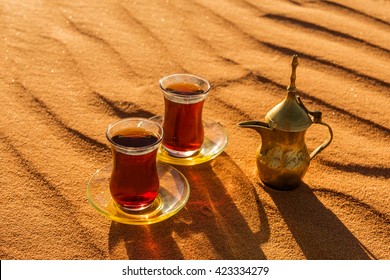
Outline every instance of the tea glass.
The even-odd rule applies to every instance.
[[[171,156],[180,158],[189,157],[197,153],[200,149],[204,140],[204,129],[202,119],[202,113],[204,102],[210,90],[210,85],[208,81],[202,78],[188,74],[175,74],[164,77],[158,81],[164,97],[164,117],[163,121],[164,137],[162,142],[162,146]]]
[[[128,212],[145,210],[151,205],[158,194],[160,184],[157,169],[157,152],[163,138],[163,128],[157,123],[151,120],[142,118],[127,118],[115,122],[109,125],[106,132],[106,136],[111,145],[113,162],[110,180],[110,192],[113,199],[121,209]]]

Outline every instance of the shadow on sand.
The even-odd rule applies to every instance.
[[[109,251],[111,258],[115,259],[118,251],[122,257],[124,249],[129,259],[267,259],[260,246],[269,240],[271,233],[266,210],[257,193],[255,188],[262,188],[269,194],[282,218],[307,259],[332,259],[336,260],[347,259],[376,259],[359,241],[331,210],[325,207],[308,185],[303,183],[296,189],[292,191],[279,191],[268,188],[260,183],[254,185],[238,166],[233,162],[227,154],[223,153],[211,162],[190,167],[176,166],[187,178],[191,187],[191,194],[187,205],[174,217],[160,223],[142,226],[133,226],[112,222],[109,234]],[[229,165],[229,173],[228,178],[219,178],[218,173],[227,173],[222,170]],[[246,198],[245,203],[240,202],[240,210],[236,205],[237,196]],[[212,246],[212,250],[204,249],[204,245]],[[233,188],[234,196],[229,195]],[[250,227],[248,220],[253,221]],[[207,255],[212,251],[214,255]],[[257,224],[253,226],[254,219]],[[229,185],[229,190],[224,186]]]
[[[359,241],[331,210],[325,207],[307,184],[302,183],[299,187],[291,191],[278,191],[261,185],[269,194],[275,203],[279,211],[288,227],[307,259],[315,260],[322,259],[342,260],[355,259],[371,259],[375,258]]]
[[[115,259],[115,251],[125,249],[129,259],[266,259],[260,245],[269,239],[269,227],[267,218],[262,205],[257,197],[252,184],[238,166],[224,153],[212,162],[190,167],[176,166],[187,178],[191,187],[190,199],[185,207],[174,217],[160,223],[144,226],[132,226],[112,222],[109,234],[109,253]],[[260,221],[254,229],[249,226],[246,219],[237,207],[218,175],[218,170],[228,165],[233,175],[229,185],[239,186],[238,192],[242,191],[249,194],[250,198],[246,207],[250,207],[251,218]],[[212,250],[205,250],[204,245],[213,246]],[[214,251],[213,255],[207,255],[205,251]],[[179,245],[176,239],[182,240]],[[187,243],[190,248],[184,248]]]

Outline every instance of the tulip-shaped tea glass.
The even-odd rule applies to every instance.
[[[137,211],[144,210],[153,203],[158,194],[160,186],[156,158],[158,149],[163,138],[163,128],[157,123],[151,120],[142,118],[127,118],[115,122],[109,125],[106,132],[106,136],[111,145],[113,159],[111,175],[109,185],[112,198],[123,211]]]
[[[165,149],[171,156],[180,158],[192,156],[200,150],[204,140],[204,129],[202,119],[202,111],[204,102],[210,89],[210,85],[208,81],[202,78],[188,74],[174,74],[160,79],[159,83],[164,95],[164,102],[165,106],[163,122],[164,136],[162,144]]]

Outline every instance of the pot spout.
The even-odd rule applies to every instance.
[[[263,133],[268,132],[266,133],[270,132],[271,128],[270,127],[267,123],[261,121],[257,121],[253,120],[255,121],[250,121],[240,122],[238,125],[239,127],[244,128],[249,128],[253,129],[259,133],[262,136]]]

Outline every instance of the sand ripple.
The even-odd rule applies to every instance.
[[[378,0],[298,1],[277,0],[271,1],[238,0],[146,1],[0,1],[0,129],[1,238],[0,259],[366,259],[390,259],[390,183],[390,113],[390,2]],[[163,99],[157,82],[162,76],[180,72],[187,72],[208,78],[213,88],[205,104],[204,117],[218,121],[225,126],[229,135],[229,145],[225,152],[212,162],[192,167],[178,167],[191,183],[191,197],[186,207],[174,217],[162,223],[145,227],[121,225],[104,218],[89,205],[85,193],[87,181],[94,171],[111,160],[110,150],[104,135],[107,125],[117,119],[134,116],[149,117],[163,114]],[[255,155],[260,139],[255,132],[237,128],[237,122],[252,119],[263,119],[266,113],[284,97],[290,74],[290,62],[293,54],[298,54],[297,88],[308,109],[323,111],[324,120],[334,129],[334,142],[312,162],[303,185],[293,192],[277,192],[263,186],[256,174]],[[314,125],[307,133],[307,145],[311,151],[326,138],[326,130]]]

